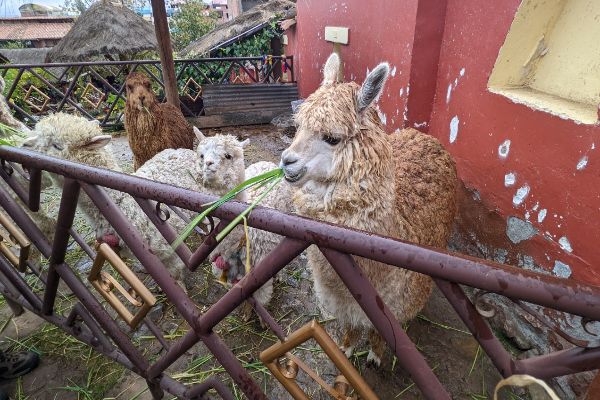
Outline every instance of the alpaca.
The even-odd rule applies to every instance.
[[[81,117],[60,113],[42,119],[36,126],[32,135],[23,142],[22,146],[51,156],[120,172],[118,164],[109,148],[110,135],[103,135],[98,124]],[[181,281],[184,264],[174,252],[170,246],[143,212],[132,197],[125,193],[106,189],[110,197],[118,206],[140,234],[142,238],[162,261],[176,280]],[[180,185],[187,188],[200,188],[193,178],[192,173],[199,173],[195,170],[197,166],[196,157],[186,164],[178,160],[176,166],[163,163],[164,159],[160,156],[156,167],[150,159],[144,169],[133,175],[155,178],[149,171],[162,169],[164,172],[161,181]],[[87,195],[81,192],[78,205],[88,223],[94,228],[97,240],[105,242],[114,247],[124,244]],[[185,222],[175,215],[171,215],[169,222],[176,231],[180,232],[186,227]],[[54,186],[63,187],[63,176],[51,174]],[[124,248],[127,256],[132,256],[128,249]],[[184,172],[188,168],[192,170],[188,173]],[[186,180],[182,183],[175,179]]]
[[[138,169],[148,160],[164,149],[171,148],[175,149],[180,148],[193,149],[193,133],[192,128],[188,123],[179,109],[172,105],[158,102],[152,90],[151,83],[146,75],[133,71],[126,79],[127,98],[125,112],[125,125],[128,136],[129,144],[134,156],[134,170]]]
[[[244,230],[242,226],[237,226],[217,247],[210,256],[213,273],[217,278],[224,278],[229,284],[235,284],[245,276],[246,243]],[[248,228],[248,240],[250,244],[250,267],[254,266],[259,262],[278,245],[282,238],[280,235],[258,229]],[[292,212],[291,201],[291,186],[286,182],[281,182],[261,201],[260,206],[272,208],[285,212]],[[248,179],[276,169],[277,165],[271,162],[262,161],[249,165],[245,171],[245,178]],[[271,279],[252,295],[258,303],[264,305],[270,302],[273,292],[273,280]],[[265,188],[258,189],[252,188],[246,191],[243,201],[250,203],[254,201],[262,192]],[[242,310],[242,320],[248,320],[252,314],[252,308],[245,304]]]
[[[333,53],[325,63],[323,84],[300,106],[297,116],[298,130],[292,144],[282,153],[281,162],[287,181],[294,186],[294,203],[299,213],[306,216],[420,244],[443,248],[447,246],[456,209],[456,191],[457,179],[455,165],[450,155],[435,138],[409,128],[392,135],[386,134],[373,104],[381,93],[389,72],[388,63],[381,63],[367,76],[363,85],[339,82],[340,59]],[[385,349],[385,342],[373,328],[368,318],[318,249],[312,245],[308,252],[308,261],[313,274],[315,290],[321,308],[336,317],[344,331],[341,347],[350,356],[364,329],[369,329],[370,349],[367,360],[379,366]],[[386,304],[401,324],[414,318],[427,302],[432,289],[432,280],[427,276],[411,271],[356,257],[356,261]]]

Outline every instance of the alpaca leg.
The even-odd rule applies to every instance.
[[[385,350],[386,345],[385,341],[381,335],[374,329],[370,329],[369,334],[370,349],[367,358],[367,363],[371,363],[378,367],[380,366]]]
[[[254,312],[253,308],[250,304],[249,302],[245,301],[241,304],[240,308],[241,320],[244,322],[249,322],[252,317]],[[262,325],[262,320],[261,323]]]
[[[340,347],[347,357],[351,357],[353,353],[357,343],[361,336],[362,330],[358,327],[352,327],[347,324],[342,340],[342,344]]]

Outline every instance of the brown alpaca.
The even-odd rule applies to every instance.
[[[192,149],[194,135],[192,126],[188,123],[179,109],[172,105],[158,102],[152,90],[150,80],[143,74],[134,71],[128,76],[126,81],[127,99],[125,111],[125,125],[128,136],[129,144],[134,156],[134,170],[138,169],[147,161],[163,150],[170,148],[174,149],[181,148]]]
[[[456,209],[456,170],[451,156],[435,138],[410,128],[391,135],[386,134],[373,104],[381,92],[390,70],[387,63],[380,64],[367,77],[362,86],[352,83],[338,83],[340,59],[333,53],[325,64],[323,85],[301,105],[297,115],[298,129],[293,142],[282,154],[281,163],[288,181],[295,186],[294,203],[299,213],[306,216],[420,244],[446,248]],[[313,275],[316,296],[322,309],[336,318],[344,330],[342,347],[350,357],[364,329],[369,329],[371,348],[367,360],[379,365],[385,348],[385,342],[373,328],[368,318],[319,250],[313,246],[308,249],[308,259]],[[356,257],[356,260],[383,300],[401,323],[414,318],[427,302],[433,286],[430,277],[415,272]]]

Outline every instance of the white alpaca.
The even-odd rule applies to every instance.
[[[118,164],[109,148],[110,135],[103,135],[98,124],[80,117],[61,113],[46,117],[37,124],[32,135],[23,142],[22,146],[52,156],[101,168],[120,171]],[[124,193],[107,189],[108,194],[119,208],[132,223],[143,239],[163,262],[175,279],[180,281],[184,265],[152,223],[139,207],[132,197]],[[79,197],[78,205],[88,223],[93,227],[97,239],[105,241],[112,245],[123,244],[114,231],[86,194],[82,192]],[[178,168],[165,169],[165,156],[157,158],[156,169],[147,166],[148,176],[144,176],[145,172],[140,172],[138,176],[154,178],[153,171],[162,170],[161,181],[180,185],[187,188],[193,188],[193,176],[182,172],[184,168],[191,168],[190,174],[196,173],[197,164],[192,162],[184,165],[178,164]],[[187,224],[176,215],[172,215],[169,222],[177,232],[182,231]],[[51,174],[54,184],[60,188],[63,184],[63,176]],[[175,181],[176,177],[185,182]],[[115,243],[114,237],[121,242]]]

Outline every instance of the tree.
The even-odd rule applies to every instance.
[[[171,18],[170,25],[171,34],[176,52],[180,51],[192,42],[198,39],[210,31],[216,26],[218,18],[218,14],[207,7],[201,0],[190,0],[181,6],[179,11]]]

